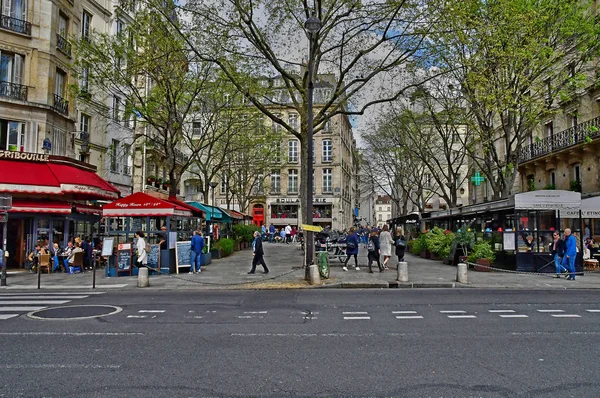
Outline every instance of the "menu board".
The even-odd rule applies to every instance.
[[[113,252],[114,242],[114,238],[104,238],[102,246],[102,249],[101,256],[112,256]]]
[[[126,243],[124,244],[119,244],[117,251],[117,272],[131,271],[132,254],[131,249],[131,243]]]
[[[153,244],[155,245],[151,245],[151,250],[149,254],[148,252],[148,257],[147,266],[153,268],[157,269],[160,268],[160,248],[159,244]]]
[[[176,242],[175,255],[176,253],[176,270],[179,274],[179,267],[191,267],[191,241],[183,241],[181,242]]]
[[[513,232],[504,232],[503,235],[503,242],[504,250],[507,251],[515,250],[515,233]]]

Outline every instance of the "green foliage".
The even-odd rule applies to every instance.
[[[254,232],[259,230],[259,227],[252,225],[237,224],[233,226],[233,231],[235,240],[242,242],[252,242]]]
[[[463,249],[464,254],[468,256],[468,250],[472,249],[475,243],[475,233],[471,232],[466,229],[460,229],[455,235],[454,242]]]
[[[485,241],[474,244],[474,249],[468,257],[468,262],[475,262],[479,259],[488,259],[492,263],[495,259],[495,252],[492,250],[490,242]]]
[[[435,227],[426,234],[427,248],[430,252],[437,255],[441,257],[446,257],[449,255],[453,241],[455,236],[452,232],[442,229],[438,227]]]
[[[220,249],[221,249],[221,253],[223,257],[229,256],[233,253],[235,242],[235,240],[226,238],[222,238],[216,242],[214,246],[215,248]]]
[[[556,189],[556,185],[551,183],[547,184],[544,188],[546,190],[554,190]]]
[[[426,234],[420,234],[414,241],[413,245],[412,246],[412,253],[415,255],[420,255],[420,253],[427,250],[427,241]]]
[[[570,183],[570,190],[576,192],[581,192],[582,190],[582,188],[581,181],[577,180],[572,180]]]

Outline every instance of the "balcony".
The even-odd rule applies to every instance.
[[[57,47],[59,51],[60,51],[69,57],[71,57],[71,45],[66,38],[65,38],[59,34],[57,34]]]
[[[53,109],[59,113],[68,116],[69,112],[69,102],[60,96],[56,94],[54,94],[54,102]]]
[[[8,30],[25,35],[31,36],[31,23],[26,21],[15,18],[5,15],[0,15],[0,28]]]
[[[27,86],[22,85],[3,81],[0,81],[0,97],[4,97],[17,100],[26,101],[27,99],[27,90],[28,90]]]
[[[591,141],[593,139],[600,137],[600,117],[597,117],[541,140],[521,148],[518,158],[520,163],[526,162],[536,158],[542,157],[569,147]]]

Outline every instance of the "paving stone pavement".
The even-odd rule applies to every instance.
[[[343,271],[341,262],[337,259],[330,259],[330,278],[322,281],[322,286],[310,286],[304,279],[304,271],[301,267],[303,253],[298,244],[276,244],[264,243],[265,260],[270,270],[269,274],[263,274],[260,264],[253,276],[247,274],[251,266],[252,254],[250,249],[243,250],[223,259],[218,259],[203,268],[201,274],[155,275],[150,276],[150,289],[274,289],[297,288],[385,288],[392,287],[415,288],[496,288],[531,289],[600,289],[600,272],[587,272],[582,276],[578,276],[576,281],[568,281],[564,278],[556,279],[549,275],[521,274],[502,272],[477,272],[469,269],[467,284],[456,283],[456,267],[407,254],[405,258],[409,266],[409,283],[397,283],[397,259],[393,256],[389,263],[389,270],[380,273],[375,265],[373,274],[368,274],[366,250],[360,247],[359,260],[360,271],[354,270],[353,258],[349,264],[349,271]],[[47,289],[89,289],[92,285],[92,272],[72,275],[61,274],[41,274],[41,287]],[[103,269],[96,272],[96,286],[100,289],[136,289],[137,277],[124,276],[116,277],[106,277]],[[8,270],[7,286],[0,289],[37,289],[37,274]]]

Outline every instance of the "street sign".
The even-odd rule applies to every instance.
[[[301,224],[301,228],[306,231],[319,232],[320,232],[324,229],[320,226],[310,225],[305,224]]]
[[[0,213],[0,223],[6,223],[8,220],[8,215],[5,213]]]

